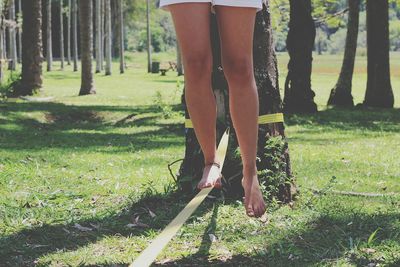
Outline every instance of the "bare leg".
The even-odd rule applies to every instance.
[[[212,91],[211,83],[212,61],[212,55],[210,35],[210,7],[211,3],[185,2],[187,3],[172,4],[169,6],[174,24],[177,38],[181,49],[183,63],[185,70],[185,98],[187,105],[189,114],[192,121],[195,133],[204,155],[205,166],[202,178],[198,185],[198,189],[215,185],[220,187],[220,171],[218,167],[209,163],[216,162],[216,104],[215,97]]]
[[[258,133],[258,117],[259,113],[257,88],[254,76],[253,61],[253,39],[256,9],[247,7],[236,7],[217,5],[215,7],[220,35],[223,70],[228,82],[230,98],[230,111],[235,130],[237,134],[243,165],[243,176],[242,183],[245,193],[245,207],[248,215],[259,217],[265,212],[265,203],[259,185],[257,174],[256,161]]]

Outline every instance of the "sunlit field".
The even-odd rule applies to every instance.
[[[126,74],[119,74],[118,62],[114,62],[112,76],[95,74],[96,95],[79,97],[80,73],[73,73],[71,65],[64,71],[58,70],[59,61],[54,63],[54,71],[49,73],[44,70],[44,87],[40,97],[53,97],[44,102],[18,99],[12,99],[0,104],[0,266],[120,266],[125,266],[132,262],[149,243],[178,213],[190,199],[177,193],[167,168],[167,164],[184,156],[184,116],[179,103],[185,80],[169,70],[166,76],[147,73],[146,53],[129,53]],[[285,115],[285,122],[293,171],[300,190],[300,195],[293,208],[270,202],[266,221],[246,217],[241,200],[206,200],[178,233],[153,265],[182,266],[342,266],[400,266],[400,156],[398,152],[400,145],[400,53],[392,53],[391,58],[392,85],[395,97],[395,109],[333,109],[326,106],[330,91],[338,77],[342,59],[340,55],[314,55],[312,84],[319,113],[311,115]],[[353,86],[355,104],[363,102],[366,85],[366,57],[357,57]],[[278,54],[282,98],[288,58],[287,54]],[[377,197],[359,197],[334,194],[335,191],[382,194]],[[163,63],[176,58],[172,53],[157,54]],[[325,190],[327,194],[313,194],[313,190]]]

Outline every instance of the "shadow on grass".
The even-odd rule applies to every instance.
[[[44,255],[60,250],[69,251],[73,251],[90,244],[95,243],[105,237],[117,235],[126,237],[131,236],[149,236],[151,232],[161,230],[180,212],[190,199],[177,192],[173,192],[166,195],[160,195],[148,197],[144,197],[137,202],[127,206],[121,213],[117,214],[107,215],[100,218],[93,218],[76,221],[68,224],[60,224],[37,226],[23,230],[14,234],[4,236],[0,238],[0,266],[33,266],[35,260]],[[210,208],[210,200],[206,200],[195,213],[196,216],[200,216]],[[136,216],[139,216],[139,221],[149,226],[135,227],[127,227],[128,224],[134,224]],[[157,215],[154,219],[149,215],[148,208]],[[79,229],[80,226],[89,228],[92,230],[85,230]],[[76,222],[80,225],[76,228]]]
[[[332,108],[313,114],[289,115],[285,115],[285,124],[290,126],[295,125],[314,127],[316,126],[328,129],[334,129],[348,131],[363,130],[373,132],[400,132],[400,109],[390,109],[368,108],[356,108],[350,109]]]
[[[103,147],[105,151],[113,152],[118,151],[131,151],[145,149],[147,150],[172,146],[179,146],[183,144],[179,137],[184,135],[184,123],[165,123],[160,110],[157,105],[137,106],[132,107],[126,106],[70,106],[59,103],[8,103],[0,108],[4,118],[0,118],[1,125],[10,125],[11,127],[2,126],[0,138],[4,140],[1,144],[3,149],[14,150],[36,150],[48,148],[83,149],[93,147]],[[43,119],[39,119],[26,116],[35,112],[41,112]],[[180,111],[180,105],[174,105],[172,111]],[[133,133],[131,127],[136,127]],[[104,119],[104,115],[111,118]]]
[[[309,221],[306,227],[289,226],[281,229],[278,234],[281,238],[271,240],[269,236],[265,236],[265,246],[254,251],[249,255],[239,255],[232,251],[229,256],[223,255],[209,259],[211,248],[220,246],[210,240],[209,233],[215,233],[217,227],[218,211],[221,203],[213,201],[207,199],[187,222],[212,210],[212,214],[209,224],[205,228],[201,244],[197,252],[187,257],[161,263],[154,263],[153,266],[307,266],[324,263],[333,263],[339,259],[343,259],[358,266],[366,266],[371,263],[384,263],[388,266],[396,266],[400,259],[400,254],[392,251],[392,258],[379,257],[380,249],[386,245],[400,246],[400,242],[398,234],[400,230],[398,211],[391,211],[386,213],[378,212],[371,214],[355,211],[350,208],[338,213],[339,208],[332,212],[329,207],[321,207],[320,216]],[[97,242],[106,237],[116,235],[125,237],[134,236],[148,237],[155,231],[161,230],[178,214],[190,199],[175,192],[162,196],[145,197],[125,208],[122,213],[96,218],[82,220],[65,224],[39,226],[0,238],[0,266],[32,266],[36,260],[42,256],[62,250],[66,252],[73,251]],[[358,245],[366,241],[375,229],[380,229],[373,243],[376,252],[371,253],[365,250],[366,246]],[[139,214],[141,222],[147,224],[149,228],[129,228],[125,227]],[[75,223],[91,228],[91,231],[81,231],[75,227]],[[114,261],[106,264],[87,265],[83,263],[79,266],[116,266]],[[145,209],[151,209],[157,216],[153,219]],[[139,253],[144,248],[138,246],[134,249]],[[288,216],[286,220],[294,220],[299,218]],[[129,266],[125,263],[117,266]],[[248,248],[253,248],[250,242]]]

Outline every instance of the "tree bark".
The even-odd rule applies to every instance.
[[[64,70],[64,33],[63,27],[64,29],[63,10],[63,0],[59,0],[59,14],[60,32],[60,48],[61,66],[61,70]]]
[[[284,123],[259,124],[259,134],[257,155],[260,160],[257,163],[260,183],[268,187],[268,197],[277,198],[281,201],[287,203],[291,202],[295,191],[294,180],[291,169],[288,145],[284,135]],[[260,115],[282,112],[282,103],[279,90],[277,62],[273,44],[271,21],[269,8],[264,5],[263,10],[257,13],[254,34],[253,54],[254,64],[254,72],[259,95]],[[213,13],[211,17],[211,36],[213,59],[212,84],[217,104],[217,139],[219,140],[227,126],[233,126],[229,112],[229,94],[228,85],[224,75],[221,62],[220,42],[216,17]],[[186,128],[186,141],[185,157],[180,167],[177,179],[180,188],[185,192],[191,194],[196,191],[196,186],[201,178],[204,165],[204,158],[193,128]],[[241,158],[237,156],[238,143],[234,129],[231,127],[228,150],[222,172],[223,176],[223,193],[225,197],[234,198],[241,198],[245,194],[241,185],[242,171]],[[187,120],[189,117],[185,103],[185,97],[183,93],[182,100]]]
[[[349,11],[348,16],[348,20],[346,41],[343,61],[341,70],[340,75],[337,82],[335,86],[331,91],[330,96],[328,101],[328,105],[331,105],[345,107],[352,107],[354,104],[352,94],[352,81],[357,47],[357,43],[359,23],[359,18],[360,0],[348,0]]]
[[[4,60],[6,59],[4,55],[5,46],[4,45],[4,38],[5,40],[4,32],[5,26],[4,19],[5,21],[3,10],[4,6],[3,1],[0,1],[0,84],[2,84],[4,79],[4,70],[3,72]]]
[[[101,71],[101,49],[102,45],[101,30],[101,0],[96,0],[96,9],[95,13],[96,17],[96,39],[95,43],[96,63],[96,73],[102,72]]]
[[[311,0],[290,0],[290,15],[289,30],[286,42],[287,48],[290,58],[288,65],[288,73],[285,84],[284,110],[289,113],[310,113],[317,112],[317,106],[313,100],[315,95],[314,91],[311,88],[312,54],[316,33],[315,25],[311,13]]]
[[[15,95],[32,95],[42,87],[42,29],[42,0],[24,0],[22,8],[23,16],[23,21],[22,28],[23,26],[22,45],[22,65],[21,82],[16,86],[14,91]]]
[[[68,0],[68,8],[67,23],[68,27],[67,25],[67,64],[70,65],[71,65],[71,11],[72,13],[71,6],[71,0]]]
[[[152,72],[152,68],[151,49],[151,41],[150,22],[150,15],[149,0],[146,0],[146,17],[147,41],[147,53],[148,69],[148,73],[150,73]]]
[[[22,4],[21,0],[18,0],[18,5],[17,20],[17,24],[18,44],[18,54],[17,59],[18,63],[21,63],[22,61],[22,28],[21,30],[22,24]]]
[[[105,0],[100,0],[101,2],[101,36],[101,51],[100,56],[101,60],[100,61],[101,63],[100,66],[102,72],[104,69],[105,48],[105,40],[106,42],[105,33]]]
[[[125,68],[124,51],[124,11],[123,0],[119,0],[118,2],[119,4],[119,25],[120,29],[119,40],[120,47],[119,48],[120,68],[120,72],[121,74],[125,72]]]
[[[72,14],[73,14],[72,18],[72,22],[73,40],[73,69],[74,71],[78,71],[78,42],[77,23],[77,12],[78,14],[77,7],[77,1],[79,0],[72,0],[72,6],[73,4],[72,10]]]
[[[180,49],[179,44],[180,43],[176,42],[177,58],[177,75],[180,76],[184,74],[183,66],[182,62],[181,53]]]
[[[367,88],[363,105],[373,107],[393,108],[394,103],[394,97],[391,84],[390,75],[389,50],[388,0],[377,1],[375,0],[367,0],[367,43],[368,71]]]
[[[93,39],[93,23],[92,19],[93,9],[91,0],[85,1],[80,0],[79,2],[80,30],[80,38],[81,60],[81,86],[80,90],[79,95],[83,95],[94,94],[96,93],[94,86],[92,68]]]
[[[111,21],[111,9],[110,0],[104,0],[105,2],[105,24],[106,22],[105,33],[106,43],[105,47],[106,51],[106,60],[105,75],[111,75],[112,73],[112,66],[111,68],[112,60],[112,50]]]
[[[47,26],[46,33],[47,44],[46,49],[47,71],[51,71],[52,69],[52,63],[53,59],[52,50],[52,22],[51,9],[52,11],[51,5],[51,1],[53,0],[47,0],[46,7],[47,20],[46,23]]]
[[[11,61],[9,63],[9,70],[16,70],[16,65],[18,60],[17,58],[16,37],[16,26],[15,5],[15,1],[13,0],[9,0],[9,20],[13,22],[13,23],[14,24],[9,26],[9,40],[8,38],[9,44],[9,57]]]

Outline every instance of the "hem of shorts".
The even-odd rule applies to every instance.
[[[264,3],[260,0],[257,0],[260,2],[250,2],[247,0],[236,0],[228,3],[222,2],[220,4],[218,0],[214,0],[213,6],[219,5],[228,6],[246,7],[257,8],[256,10],[257,12],[262,10],[262,3]],[[258,3],[261,2],[261,5]]]
[[[161,6],[159,6],[159,8],[164,10],[166,11],[170,11],[168,7],[169,5],[174,4],[184,3],[197,2],[207,2],[211,4],[211,0],[193,0],[182,2],[176,2],[176,0],[169,0],[171,1],[166,0],[164,2],[163,0],[163,5]]]

